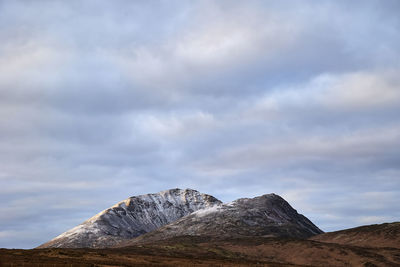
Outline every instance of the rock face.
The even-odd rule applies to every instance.
[[[389,223],[370,225],[353,228],[339,231],[331,232],[315,236],[310,239],[321,242],[323,242],[366,247],[389,247],[396,248],[400,249],[400,222],[392,222],[394,223]]]
[[[323,232],[304,216],[300,214],[287,203],[284,199],[277,195],[273,194],[269,194],[250,199],[244,198],[228,203],[214,206],[205,209],[199,210],[159,229],[136,238],[132,240],[120,243],[118,246],[127,246],[140,243],[149,243],[180,236],[208,236],[214,239],[225,239],[254,236],[265,237],[308,238]]]
[[[143,234],[157,229],[164,225],[175,221],[182,217],[200,209],[209,208],[221,204],[219,200],[209,195],[203,194],[191,189],[172,189],[153,194],[149,194],[131,197],[103,211],[79,225],[38,247],[39,248],[59,247],[66,248],[102,248],[112,246],[119,242],[133,238]]]

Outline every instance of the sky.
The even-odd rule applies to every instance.
[[[97,213],[128,197],[174,188],[191,188],[228,202],[243,197],[252,197],[273,192],[282,196],[296,209],[326,232],[362,225],[400,220],[400,77],[400,0],[343,0],[265,1],[241,0],[200,1],[56,0],[0,0],[0,248],[33,248],[82,222]]]

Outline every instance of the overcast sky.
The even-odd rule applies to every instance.
[[[400,220],[400,0],[354,1],[339,0],[269,1],[193,1],[19,0],[0,0],[0,247],[32,248],[71,228],[104,209],[130,196],[155,192],[172,188],[193,188],[226,201],[274,192],[282,196],[296,209],[326,232],[360,225]]]

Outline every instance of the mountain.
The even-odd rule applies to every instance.
[[[309,220],[294,209],[282,198],[272,193],[251,199],[246,198],[223,204],[214,197],[191,190],[172,189],[155,194],[143,195],[129,198],[102,212],[76,227],[41,246],[41,250],[0,249],[0,266],[30,266],[34,265],[47,266],[63,265],[96,266],[216,266],[375,266],[400,266],[400,222],[364,226],[325,234]],[[86,247],[81,249],[68,248]]]
[[[370,225],[353,228],[344,230],[326,233],[312,237],[311,240],[328,243],[332,243],[365,247],[385,247],[400,248],[400,222],[396,222],[392,223],[389,223]]]
[[[140,243],[149,243],[181,236],[199,236],[208,237],[212,239],[229,239],[241,237],[277,237],[300,238],[308,238],[323,232],[304,216],[300,214],[294,209],[284,199],[277,195],[273,194],[267,194],[262,196],[253,198],[244,198],[225,204],[215,205],[209,208],[199,210],[172,223],[164,226],[152,232],[140,236],[132,240],[122,242],[116,246],[128,246]]]
[[[58,247],[67,248],[100,248],[109,247],[119,242],[133,238],[143,234],[157,229],[182,217],[200,209],[209,208],[221,204],[221,201],[209,195],[200,193],[195,190],[187,189],[183,190],[179,189],[172,189],[153,194],[149,194],[131,197],[103,211],[79,225],[38,247],[39,248],[54,248]]]

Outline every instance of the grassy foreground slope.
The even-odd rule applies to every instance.
[[[91,266],[204,266],[344,266],[400,266],[400,248],[380,248],[362,247],[321,242],[310,240],[278,239],[272,238],[243,238],[224,240],[213,240],[207,237],[194,237],[184,236],[158,242],[114,249],[56,249],[12,250],[0,249],[0,266],[20,266],[45,267],[49,266],[56,267],[66,266],[70,267]]]

